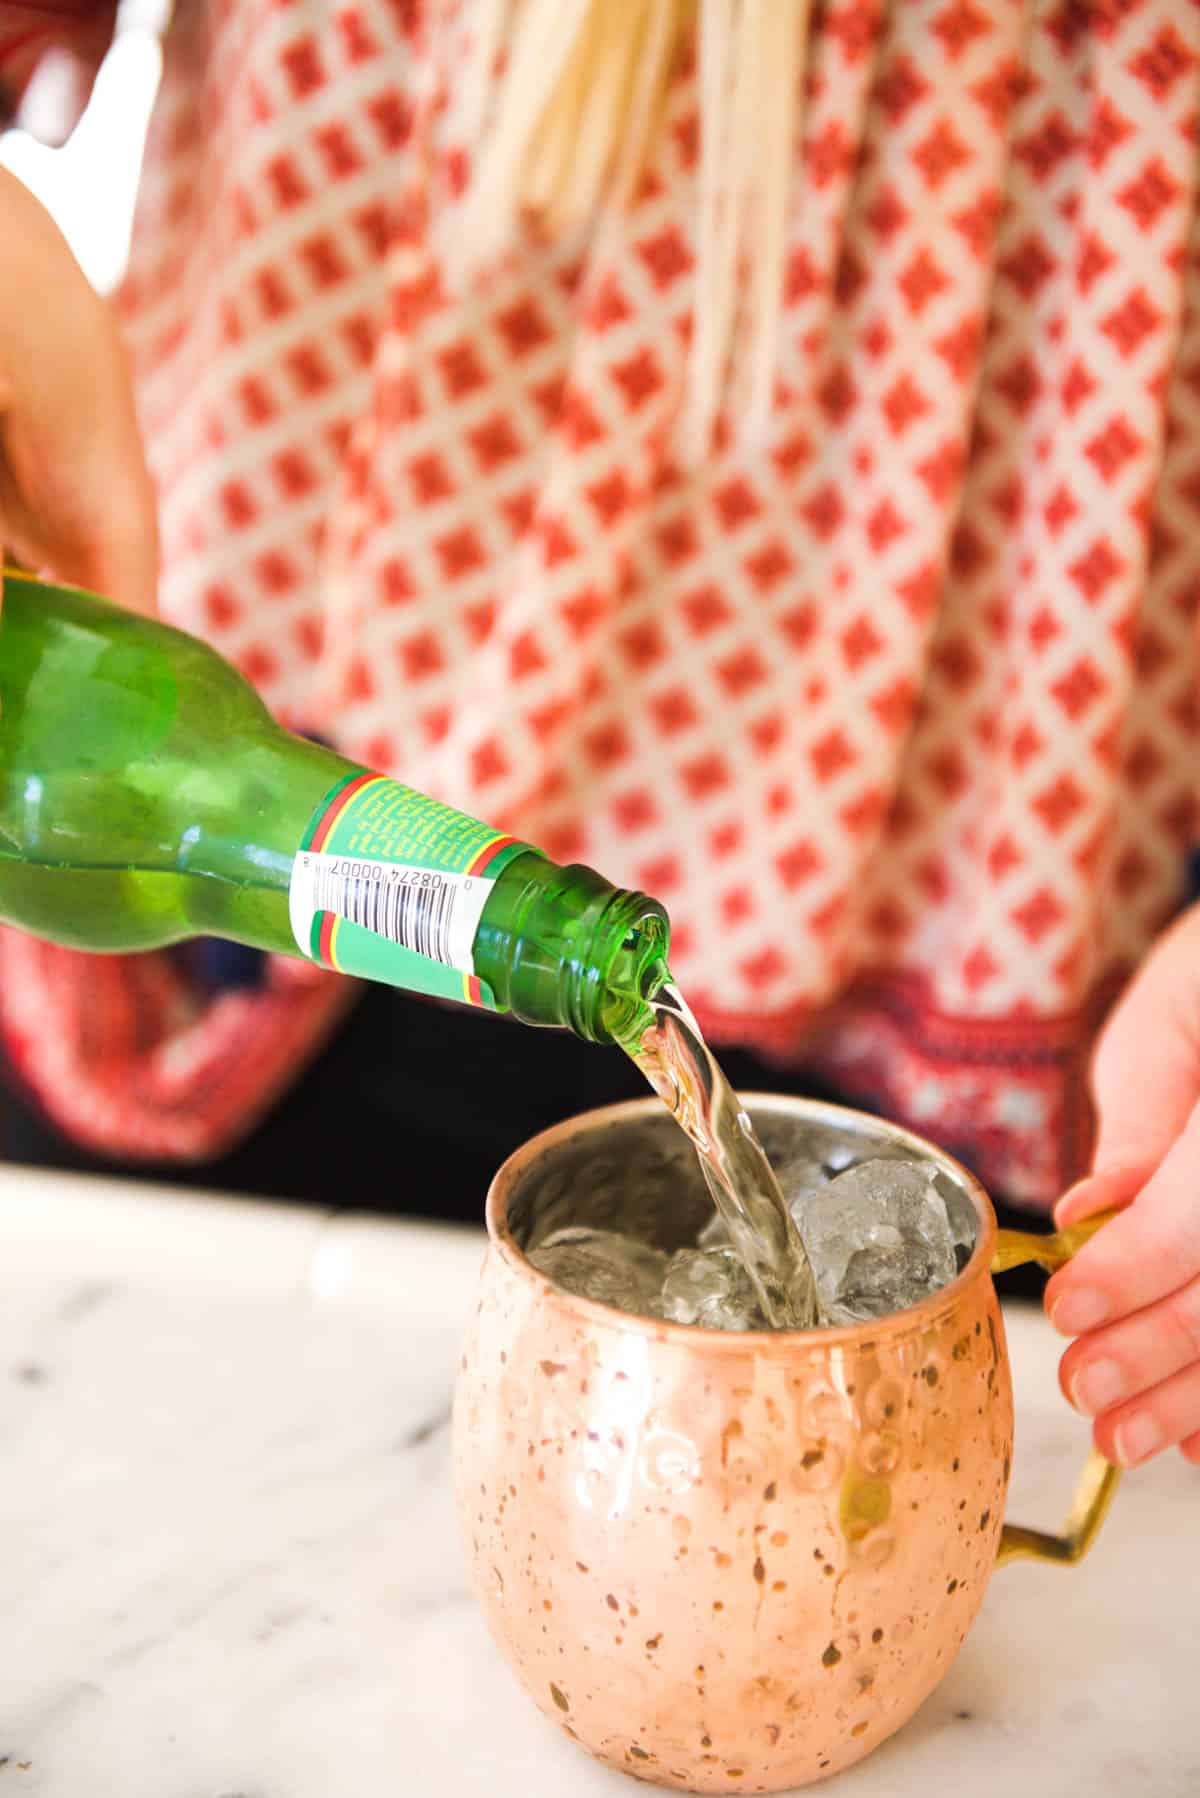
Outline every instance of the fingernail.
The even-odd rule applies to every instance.
[[[1089,1174],[1076,1181],[1069,1187],[1062,1194],[1055,1204],[1054,1209],[1056,1213],[1067,1205],[1082,1190],[1092,1185],[1097,1177],[1093,1174]]]
[[[1066,1335],[1078,1335],[1097,1327],[1107,1319],[1111,1310],[1109,1300],[1101,1293],[1093,1289],[1082,1288],[1068,1291],[1056,1302],[1050,1312],[1050,1320],[1055,1329]]]
[[[1162,1431],[1152,1415],[1144,1413],[1133,1417],[1119,1427],[1114,1438],[1118,1461],[1125,1467],[1141,1463],[1163,1446],[1165,1438]]]
[[[1071,1383],[1071,1400],[1077,1410],[1088,1416],[1094,1416],[1122,1397],[1126,1384],[1121,1368],[1113,1360],[1103,1359],[1088,1364],[1081,1368]]]

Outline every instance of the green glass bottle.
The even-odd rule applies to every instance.
[[[220,936],[264,950],[309,956],[341,971],[513,1014],[529,1024],[565,1026],[589,1041],[629,1043],[648,1020],[648,1002],[667,977],[668,919],[656,900],[614,887],[585,866],[559,867],[532,848],[277,727],[252,687],[206,644],[90,595],[7,572],[0,618],[0,918],[56,943],[87,950],[129,952],[163,946],[196,936]]]

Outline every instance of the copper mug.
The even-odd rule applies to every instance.
[[[595,1756],[646,1781],[704,1792],[772,1791],[823,1779],[861,1759],[902,1726],[947,1671],[975,1616],[994,1568],[1020,1556],[1072,1563],[1089,1548],[1119,1477],[1097,1454],[1088,1461],[1064,1533],[1054,1536],[1003,1522],[1014,1434],[1008,1350],[991,1273],[1030,1260],[1058,1267],[1093,1233],[1096,1219],[1056,1236],[1000,1232],[984,1189],[964,1168],[913,1133],[815,1101],[761,1095],[746,1101],[770,1155],[782,1164],[800,1136],[851,1146],[848,1157],[898,1153],[932,1163],[947,1204],[969,1207],[975,1247],[953,1283],[910,1309],[857,1327],[793,1333],[722,1333],[631,1316],[558,1290],[531,1266],[523,1252],[565,1221],[619,1228],[635,1215],[638,1229],[667,1250],[691,1240],[711,1208],[685,1140],[655,1099],[615,1106],[568,1121],[528,1142],[500,1169],[487,1198],[489,1247],[457,1384],[455,1415],[456,1498],[473,1581],[492,1634],[522,1685],[546,1715]]]

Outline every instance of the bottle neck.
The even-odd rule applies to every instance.
[[[477,972],[491,989],[500,1007],[528,1024],[565,1026],[585,1040],[600,1043],[629,1042],[649,1020],[648,999],[667,977],[668,920],[660,904],[642,894],[614,887],[589,868],[577,865],[564,868],[534,853],[519,857],[500,875],[474,941]]]
[[[566,1025],[584,1040],[630,1048],[651,1022],[650,1001],[668,978],[669,924],[660,904],[635,890],[615,889],[596,922],[591,943],[564,964],[562,979],[563,1008]]]

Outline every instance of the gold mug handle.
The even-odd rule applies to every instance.
[[[997,1567],[1023,1557],[1063,1565],[1077,1564],[1090,1549],[1110,1508],[1121,1474],[1093,1447],[1082,1472],[1062,1532],[1057,1535],[1005,1522],[997,1557]],[[1047,1235],[1000,1229],[992,1265],[993,1275],[1033,1261],[1051,1273],[1067,1263],[1116,1212],[1108,1211],[1091,1216],[1059,1232]]]

